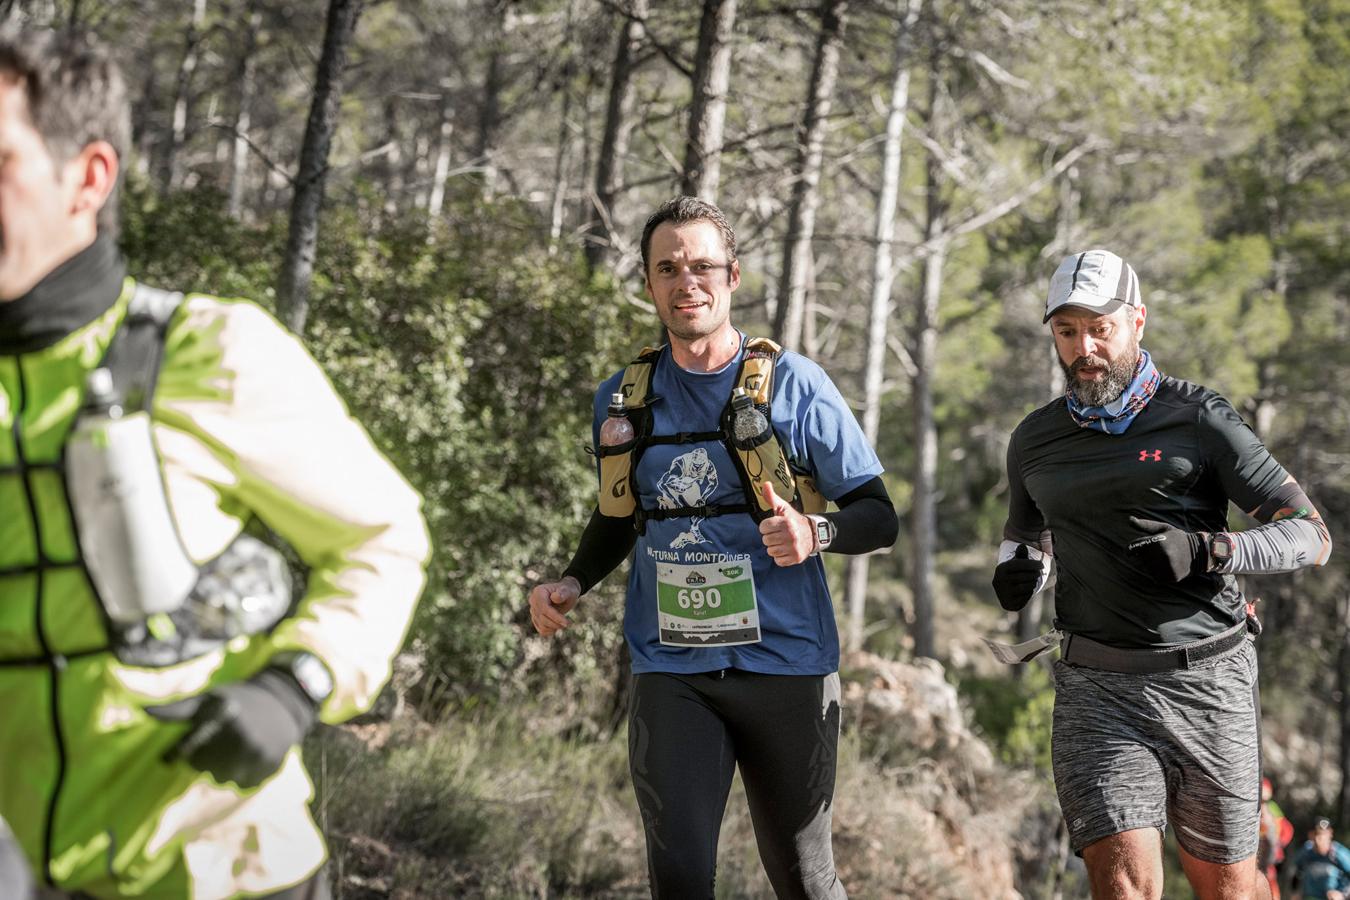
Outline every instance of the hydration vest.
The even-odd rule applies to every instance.
[[[240,533],[219,555],[199,566],[196,585],[177,610],[153,615],[128,625],[105,619],[113,652],[124,663],[147,667],[171,666],[216,649],[235,637],[265,632],[283,618],[293,604],[294,584],[281,552],[247,533]],[[108,369],[125,415],[150,411],[162,361],[168,325],[184,299],[183,294],[136,284],[125,318],[111,340],[99,367]],[[73,524],[80,531],[79,512],[72,507]],[[100,588],[91,570],[90,580],[97,597]]]
[[[654,435],[651,405],[662,398],[652,393],[653,374],[663,348],[646,347],[626,368],[619,387],[625,399],[625,412],[634,428],[635,438],[623,444],[597,447],[601,470],[599,507],[602,514],[614,517],[632,516],[639,535],[645,533],[647,521],[686,517],[705,517],[732,514],[749,514],[758,523],[773,513],[763,496],[763,485],[772,484],[776,495],[789,500],[802,513],[824,513],[827,502],[808,473],[793,470],[776,432],[771,432],[771,438],[750,449],[742,449],[732,440],[731,397],[724,408],[716,431]],[[743,503],[646,509],[639,506],[636,474],[641,455],[649,445],[660,444],[685,444],[705,441],[720,441],[738,470],[745,499]],[[770,410],[774,381],[774,368],[783,348],[768,338],[748,338],[744,344],[742,357],[733,388],[743,388],[761,414],[771,423]]]

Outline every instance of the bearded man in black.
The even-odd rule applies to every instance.
[[[1255,632],[1259,627],[1234,578],[1235,574],[1280,572],[1325,563],[1332,547],[1327,529],[1306,495],[1224,398],[1205,388],[1161,374],[1140,344],[1147,315],[1135,271],[1113,252],[1092,249],[1064,259],[1052,278],[1045,312],[1068,383],[1065,395],[1030,414],[1013,432],[1008,451],[1010,507],[993,583],[1003,608],[1018,611],[1057,572],[1055,631],[1062,636],[1061,657],[1054,665],[1056,692],[1052,745],[1056,786],[1074,850],[1086,861],[1094,898],[1159,898],[1162,893],[1161,837],[1169,821],[1175,828],[1185,874],[1200,899],[1270,896],[1255,864],[1259,827],[1260,769]],[[1227,531],[1230,501],[1261,524],[1244,532]]]

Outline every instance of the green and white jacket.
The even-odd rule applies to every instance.
[[[83,385],[123,319],[134,287],[110,243],[101,239],[19,300],[0,304],[0,816],[8,822],[40,882],[95,897],[218,898],[271,893],[310,877],[326,857],[323,840],[307,809],[314,790],[295,750],[278,773],[254,790],[242,791],[164,757],[186,728],[150,717],[144,707],[185,698],[254,674],[279,650],[305,650],[322,659],[334,677],[335,689],[319,713],[323,722],[338,723],[368,708],[386,680],[423,586],[430,545],[417,494],[374,446],[300,342],[251,302],[189,294],[169,324],[151,416],[169,506],[187,554],[199,565],[218,556],[254,516],[289,543],[310,569],[306,592],[292,613],[268,633],[241,637],[193,659],[156,669],[124,665],[112,652],[108,626],[83,564],[65,488],[63,448],[82,400]]]

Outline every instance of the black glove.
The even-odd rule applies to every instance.
[[[1026,606],[1034,594],[1043,570],[1043,561],[1029,559],[1029,548],[1023,543],[1017,547],[1013,557],[997,565],[995,569],[992,583],[1001,605],[1006,611],[1019,611]]]
[[[149,714],[163,721],[190,721],[191,726],[182,740],[166,754],[166,760],[181,758],[198,770],[210,774],[220,783],[232,782],[245,789],[256,787],[278,770],[291,747],[297,745],[314,722],[317,712],[314,704],[291,674],[281,669],[268,668],[246,681],[224,685],[206,694],[167,705],[147,708]]]
[[[1204,532],[1188,532],[1159,521],[1133,517],[1129,520],[1131,525],[1147,535],[1131,542],[1126,549],[1130,560],[1147,572],[1156,580],[1163,583],[1172,583],[1207,571],[1209,563],[1208,534]]]

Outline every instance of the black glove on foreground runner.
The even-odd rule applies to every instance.
[[[1188,532],[1159,521],[1139,518],[1131,516],[1130,524],[1147,535],[1131,542],[1126,549],[1132,561],[1144,569],[1155,579],[1164,583],[1176,582],[1192,575],[1203,574],[1208,568],[1207,534],[1202,532]]]
[[[207,694],[163,706],[146,708],[149,714],[163,721],[191,721],[191,726],[184,738],[166,755],[166,759],[182,758],[197,770],[211,774],[219,783],[233,782],[243,789],[254,788],[278,770],[290,748],[300,742],[315,720],[317,712],[313,703],[291,674],[281,669],[268,668],[246,681],[224,685]]]
[[[1042,574],[1042,561],[1029,559],[1029,548],[1025,545],[1019,545],[1013,557],[997,565],[995,569],[992,583],[1002,607],[1006,610],[1016,612],[1025,607],[1035,592],[1036,586]]]

